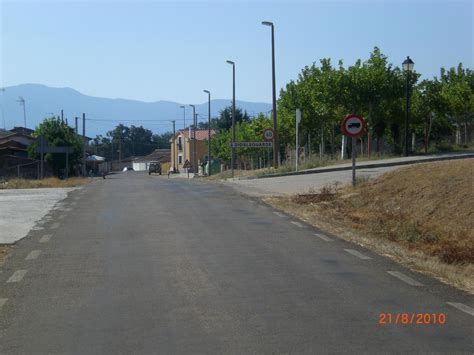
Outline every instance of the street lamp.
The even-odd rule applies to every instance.
[[[235,117],[236,113],[235,102],[235,64],[233,61],[227,60],[226,62],[231,65],[232,65],[233,69],[233,90],[232,111],[232,138],[231,157],[231,176],[234,177],[235,152]]]
[[[4,112],[3,107],[3,95],[5,94],[3,94],[6,90],[6,89],[2,87],[3,88],[0,88],[1,93],[2,91],[2,105],[0,106],[1,110],[3,125],[4,130],[6,130],[6,125]]]
[[[273,111],[272,109],[273,123],[274,136],[273,143],[273,150],[274,168],[277,168],[279,164],[278,151],[279,151],[278,132],[277,120],[276,97],[276,89],[275,66],[275,55],[274,32],[274,23],[267,21],[263,21],[262,24],[263,25],[271,27],[272,54],[272,95]]]
[[[204,90],[202,91],[208,94],[208,166],[207,164],[208,170],[208,176],[211,176],[211,94],[209,90]]]
[[[196,129],[197,123],[195,111],[195,105],[190,104],[189,106],[193,108],[193,139],[192,137],[193,143],[192,145],[193,149],[193,154],[190,156],[192,156],[193,164],[192,162],[194,173],[195,176],[197,174],[196,167],[197,162],[196,157]]]
[[[26,104],[25,99],[21,96],[18,97],[20,98],[16,101],[18,102],[23,106],[24,116],[24,128],[26,128]]]
[[[184,131],[186,128],[186,121],[185,110],[185,106],[183,105],[181,105],[180,108],[183,108],[183,120],[184,124],[183,129]],[[185,163],[186,159],[186,151],[184,148],[183,153],[183,160]],[[184,146],[184,143],[183,144]]]
[[[409,110],[410,88],[410,75],[413,70],[414,66],[414,62],[411,60],[409,56],[408,55],[406,59],[402,64],[403,70],[405,71],[406,75],[406,101],[405,124],[405,156],[408,156],[409,148],[408,150],[409,142]]]

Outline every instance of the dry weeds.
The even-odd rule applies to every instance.
[[[77,177],[72,177],[66,180],[61,180],[57,178],[47,178],[40,180],[18,179],[11,179],[2,187],[9,189],[14,189],[37,188],[56,188],[73,187],[83,185],[88,183],[93,180],[89,178]]]
[[[9,247],[5,245],[0,245],[0,268],[3,265],[6,259],[8,252],[10,248],[11,247]]]
[[[303,200],[293,197],[269,198],[267,202],[330,232],[357,243],[362,244],[380,253],[388,256],[415,270],[422,271],[470,292],[474,294],[474,160],[467,159],[457,161],[430,163],[417,165],[395,170],[371,181],[367,181],[354,188],[348,186],[334,194],[329,198],[321,198],[325,193],[314,194],[314,198],[306,196]]]

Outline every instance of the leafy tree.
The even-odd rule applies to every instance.
[[[49,146],[56,147],[73,147],[73,153],[69,155],[69,174],[73,172],[73,165],[81,162],[83,151],[83,142],[81,137],[76,135],[74,129],[70,127],[59,118],[53,117],[44,119],[36,128],[32,135],[34,137],[44,136],[47,141]],[[60,169],[64,169],[66,166],[66,155],[61,153],[56,154],[48,153],[44,155],[45,161],[52,166],[54,174],[58,177]],[[34,150],[39,146],[35,142],[28,147],[28,153],[30,157],[39,159],[41,155]]]
[[[445,111],[447,116],[451,122],[456,124],[460,127],[463,125],[468,125],[473,122],[474,114],[474,73],[472,70],[463,68],[462,64],[459,64],[457,68],[450,68],[448,71],[441,67],[441,73],[440,78],[441,86],[440,95],[445,105]]]
[[[220,111],[220,115],[219,118],[214,118],[211,122],[211,127],[219,130],[226,129],[230,129],[232,126],[232,108],[233,107],[229,106]],[[236,107],[236,113],[235,122],[236,124],[242,122],[248,122],[250,119],[246,111],[242,113],[242,109]]]

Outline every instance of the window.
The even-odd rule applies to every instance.
[[[180,154],[178,157],[178,164],[182,164],[182,157]]]

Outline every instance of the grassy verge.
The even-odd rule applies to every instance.
[[[73,187],[83,185],[88,183],[93,180],[90,178],[76,177],[72,177],[66,180],[61,180],[57,178],[46,178],[42,180],[16,179],[10,179],[7,184],[5,184],[0,188],[15,189],[38,188],[56,188]]]
[[[312,224],[344,238],[365,246],[379,253],[390,257],[415,270],[427,273],[455,286],[474,294],[474,206],[472,198],[474,190],[474,162],[469,159],[465,160],[422,164],[395,170],[373,180],[362,181],[356,188],[346,187],[339,189],[335,186],[328,186],[318,192],[314,191],[289,197],[267,198],[267,202]]]

